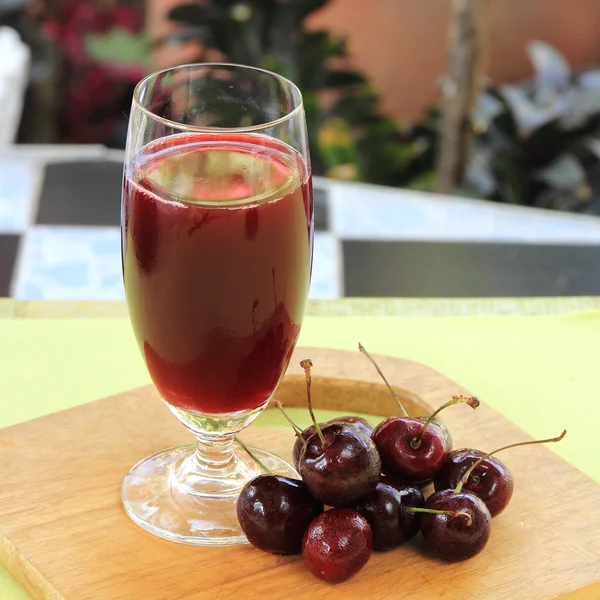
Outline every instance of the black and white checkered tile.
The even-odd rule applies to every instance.
[[[88,151],[79,161],[75,155],[54,157],[42,149],[32,157],[21,154],[0,160],[0,295],[31,299],[120,299],[124,298],[121,277],[119,227],[122,168],[121,153],[101,152],[96,155]],[[340,295],[340,275],[338,245],[328,231],[327,191],[319,187],[315,191],[315,269],[310,296],[317,298],[334,298]]]
[[[311,298],[334,298],[344,296],[489,296],[600,295],[600,219],[385,188],[316,179],[315,184],[315,250]],[[96,147],[16,147],[0,156],[0,296],[34,299],[122,299],[119,231],[122,154]]]

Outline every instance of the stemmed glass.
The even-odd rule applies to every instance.
[[[146,458],[133,467],[122,484],[122,500],[127,513],[139,525],[162,538],[199,545],[244,543],[234,506],[243,485],[261,470],[234,442],[235,435],[249,425],[267,405],[285,371],[298,338],[309,287],[312,256],[313,224],[312,190],[306,127],[301,94],[293,82],[261,69],[225,64],[194,64],[172,68],[148,76],[137,85],[133,99],[126,150],[122,212],[122,253],[124,284],[132,327],[152,379],[168,409],[196,436],[197,444],[164,450]],[[271,470],[293,476],[294,470],[278,457],[261,450],[254,451]]]

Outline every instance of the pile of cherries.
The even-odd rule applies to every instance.
[[[480,402],[474,397],[455,396],[428,417],[409,417],[384,375],[361,344],[358,349],[369,358],[398,402],[402,415],[385,419],[375,427],[361,417],[343,416],[318,425],[313,412],[311,400],[311,360],[301,361],[306,375],[308,406],[314,424],[303,431],[293,424],[297,437],[293,451],[294,465],[302,480],[277,475],[268,471],[249,482],[238,497],[237,510],[239,522],[250,543],[262,550],[278,554],[301,553],[307,567],[315,576],[332,583],[343,581],[355,574],[367,563],[373,551],[390,550],[414,538],[420,531],[431,552],[442,559],[453,561],[468,559],[482,551],[490,536],[491,520],[505,509],[513,494],[513,477],[507,465],[491,455],[501,450],[523,445],[561,441],[566,431],[556,438],[512,444],[487,454],[475,449],[452,450],[452,440],[448,430],[436,417],[439,412],[450,405],[464,403],[476,409]],[[425,500],[423,491],[431,482],[436,490]]]

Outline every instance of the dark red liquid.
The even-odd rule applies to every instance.
[[[132,325],[152,378],[163,398],[177,407],[204,413],[227,413],[257,407],[269,399],[286,368],[298,337],[309,287],[312,244],[312,195],[310,175],[298,154],[285,145],[261,136],[209,135],[197,134],[165,138],[141,150],[125,178],[123,201],[123,268],[125,289]]]

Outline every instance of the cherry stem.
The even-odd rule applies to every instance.
[[[322,446],[326,446],[326,441],[323,435],[320,427],[317,421],[313,411],[311,399],[311,386],[312,382],[311,371],[311,367],[314,365],[310,359],[305,359],[300,362],[300,366],[304,369],[305,373],[305,377],[307,390],[307,396],[308,406],[309,412],[317,433],[320,439]]]
[[[483,456],[471,465],[471,466],[464,474],[455,488],[454,493],[457,494],[461,492],[464,485],[469,479],[474,470],[485,460],[498,452],[517,447],[539,444],[552,443],[560,442],[564,438],[568,430],[564,430],[558,437],[540,440],[534,440],[521,442],[508,445],[497,449]]]
[[[441,515],[451,516],[455,517],[460,515],[468,517],[467,527],[472,525],[472,518],[470,514],[466,512],[462,511],[448,511],[431,509],[415,507],[406,507],[405,511],[413,513],[423,513]]]
[[[301,436],[302,432],[302,431],[291,419],[287,414],[284,409],[282,403],[276,400],[275,404],[276,408],[282,413],[284,417],[290,424],[293,428],[296,434],[296,435]]]
[[[437,415],[443,410],[448,407],[456,404],[465,403],[475,409],[481,404],[476,397],[453,396],[452,399],[441,406],[430,415],[417,437],[411,440],[410,444],[413,449],[419,448],[425,431]]]
[[[405,408],[395,392],[394,391],[386,378],[378,365],[361,343],[359,341],[358,347],[359,351],[365,355],[370,361],[373,365],[384,382],[398,405],[403,416],[407,417],[408,414]]]
[[[252,452],[240,438],[236,435],[235,440],[253,460],[269,475],[274,475],[272,471],[256,456]]]

